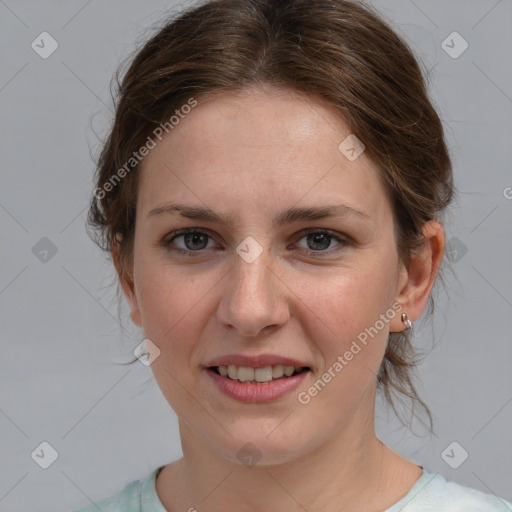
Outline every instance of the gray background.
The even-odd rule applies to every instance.
[[[146,476],[157,466],[182,456],[176,418],[158,388],[149,369],[140,363],[124,367],[114,363],[129,360],[132,349],[144,338],[141,329],[131,326],[126,305],[122,306],[123,327],[118,324],[111,266],[87,236],[84,226],[93,173],[91,154],[96,154],[111,116],[110,79],[118,64],[168,11],[179,9],[176,3],[161,1],[52,1],[0,0],[0,35],[3,50],[0,81],[2,186],[0,190],[0,222],[2,233],[0,296],[2,335],[0,418],[1,438],[0,511],[68,511],[119,491],[127,483]],[[447,275],[447,293],[440,287],[433,327],[415,325],[417,346],[429,353],[419,368],[420,392],[435,416],[435,435],[429,437],[416,421],[413,434],[379,403],[375,427],[381,439],[404,456],[459,483],[512,500],[512,313],[512,240],[510,229],[512,214],[512,121],[512,70],[510,65],[512,0],[478,0],[381,0],[372,2],[408,40],[429,71],[431,92],[445,124],[459,193],[445,224],[455,275]],[[48,59],[42,59],[30,46],[42,31],[48,31],[60,46]],[[30,455],[45,440],[59,453],[49,469],[42,469]],[[449,466],[440,454],[455,440],[470,455],[456,470]],[[467,50],[455,60],[440,45],[455,30],[470,44]],[[58,250],[45,258],[36,245],[45,236]],[[460,458],[461,448],[456,447],[452,459]]]

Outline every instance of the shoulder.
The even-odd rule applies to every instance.
[[[485,493],[479,490],[462,485],[452,481],[448,481],[440,475],[438,475],[440,493],[439,498],[445,500],[438,503],[448,506],[449,510],[465,512],[473,511],[490,512],[504,512],[508,511],[512,512],[512,503],[504,499],[492,494]]]
[[[127,485],[118,493],[112,496],[103,499],[74,512],[98,512],[98,509],[104,512],[140,512],[141,508],[141,494],[142,482],[138,480]]]
[[[128,484],[120,491],[114,495],[92,503],[84,508],[72,512],[98,512],[99,509],[103,512],[146,512],[148,505],[150,510],[157,510],[159,504],[154,487],[155,478],[160,468],[156,468],[146,479],[134,481]]]
[[[411,490],[403,499],[388,510],[392,512],[399,510],[406,512],[432,512],[441,510],[445,512],[512,512],[512,503],[500,497],[477,490],[445,479],[441,474],[424,471],[422,476]]]

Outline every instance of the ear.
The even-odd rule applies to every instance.
[[[406,327],[402,320],[402,313],[406,313],[412,323],[420,317],[426,305],[435,281],[443,256],[445,244],[444,230],[440,222],[433,220],[425,223],[422,230],[424,245],[418,254],[413,255],[411,263],[407,269],[402,265],[398,282],[396,299],[403,307],[390,323],[390,332],[403,332]]]
[[[143,327],[142,318],[136,294],[132,275],[130,274],[121,260],[119,252],[119,241],[116,237],[112,244],[111,251],[114,264],[123,290],[125,296],[131,309],[130,316],[133,322],[137,325]]]

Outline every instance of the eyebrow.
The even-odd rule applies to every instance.
[[[364,212],[347,205],[338,205],[340,204],[317,207],[293,207],[280,213],[273,219],[273,223],[279,225],[288,224],[299,221],[311,221],[331,217],[356,217],[367,221],[371,220],[370,216]],[[192,206],[176,203],[171,203],[160,206],[153,209],[148,212],[147,217],[163,214],[171,214],[177,212],[183,217],[223,225],[233,225],[233,216],[224,217],[210,209],[200,206]]]

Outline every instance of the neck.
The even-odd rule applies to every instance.
[[[273,465],[248,467],[223,457],[192,432],[186,425],[180,422],[180,430],[184,457],[164,468],[157,479],[157,494],[168,511],[183,510],[207,510],[211,512],[224,512],[235,503],[238,512],[273,510],[277,512],[303,511],[314,512],[338,512],[343,511],[374,512],[389,507],[406,494],[421,474],[421,470],[383,445],[374,433],[373,420],[365,424],[365,428],[355,424],[327,441],[318,448],[292,460]]]

